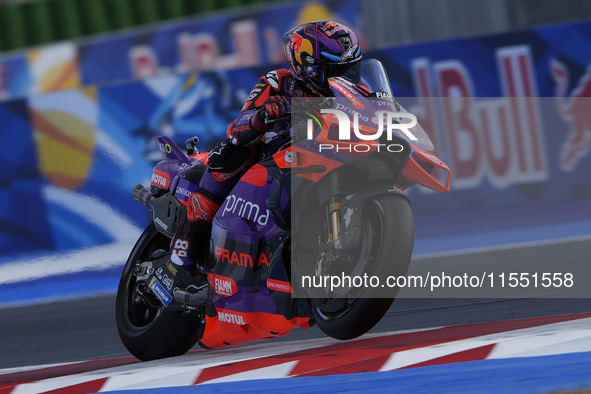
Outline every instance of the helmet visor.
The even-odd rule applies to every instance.
[[[331,76],[331,77],[335,76],[339,76],[343,77],[347,79],[356,85],[360,83],[361,77],[361,64],[360,60],[355,62],[346,64],[333,65],[341,68],[335,71],[339,73]],[[326,67],[333,67],[332,65]]]
[[[355,64],[356,63],[344,63],[342,64],[328,64],[324,65],[325,73],[325,77],[327,78],[344,76]]]
[[[321,88],[328,88],[328,79],[335,77],[345,77],[355,84],[359,84],[361,72],[360,74],[359,60],[355,62],[345,63],[334,64],[336,63],[318,65],[307,68],[312,78],[310,79]]]

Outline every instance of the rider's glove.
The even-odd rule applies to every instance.
[[[266,121],[273,120],[283,117],[289,114],[291,111],[290,103],[286,97],[282,96],[272,96],[265,99],[262,105],[252,118],[251,123],[252,127],[257,131],[261,132],[265,132],[269,130],[273,127],[273,123],[266,123]]]

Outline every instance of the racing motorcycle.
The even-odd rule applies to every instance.
[[[210,257],[205,269],[187,270],[168,262],[171,238],[185,219],[189,197],[197,188],[208,162],[208,152],[197,152],[197,136],[186,141],[186,154],[166,136],[154,138],[164,158],[155,166],[150,187],[138,184],[131,194],[152,211],[152,221],[137,241],[125,265],[117,292],[116,317],[119,334],[124,345],[137,359],[148,360],[184,354],[197,343],[204,348],[221,348],[284,335],[297,327],[308,328],[315,324],[327,335],[342,340],[352,339],[369,331],[385,314],[397,295],[397,288],[358,286],[350,281],[328,286],[326,278],[404,275],[410,263],[414,240],[414,222],[406,189],[416,184],[444,193],[450,190],[450,170],[436,155],[434,146],[418,123],[409,129],[388,128],[387,134],[377,120],[388,116],[405,124],[405,110],[393,97],[386,72],[379,60],[369,59],[361,62],[342,77],[330,78],[330,86],[335,96],[310,105],[306,100],[298,108],[293,97],[290,123],[280,119],[261,145],[257,163],[242,176],[213,219],[210,240]],[[431,173],[436,167],[448,177],[441,183]],[[343,123],[343,116],[353,116],[353,123]]]

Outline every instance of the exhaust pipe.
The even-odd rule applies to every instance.
[[[173,293],[175,300],[180,303],[193,306],[199,306],[204,305],[208,298],[208,286],[209,285],[205,284],[197,288],[194,286],[189,286],[189,288],[197,289],[197,292],[190,292],[186,290],[175,289]]]
[[[152,210],[152,208],[149,203],[149,201],[153,198],[153,194],[152,194],[150,189],[144,185],[142,184],[138,184],[133,188],[132,193],[133,198],[139,202],[140,202],[145,205],[151,210]]]

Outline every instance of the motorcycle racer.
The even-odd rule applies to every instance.
[[[262,76],[252,90],[238,117],[227,129],[227,138],[219,142],[210,152],[208,166],[200,181],[198,189],[189,197],[187,220],[174,236],[171,245],[171,262],[190,270],[206,273],[209,268],[204,266],[208,256],[212,222],[213,218],[225,199],[241,177],[255,162],[264,134],[273,128],[273,124],[267,121],[279,119],[289,114],[291,97],[318,97],[333,96],[327,82],[329,78],[342,75],[362,59],[362,52],[354,32],[340,23],[325,20],[307,23],[293,28],[284,34],[283,46],[289,69],[277,69]],[[191,176],[189,169],[187,177]]]

